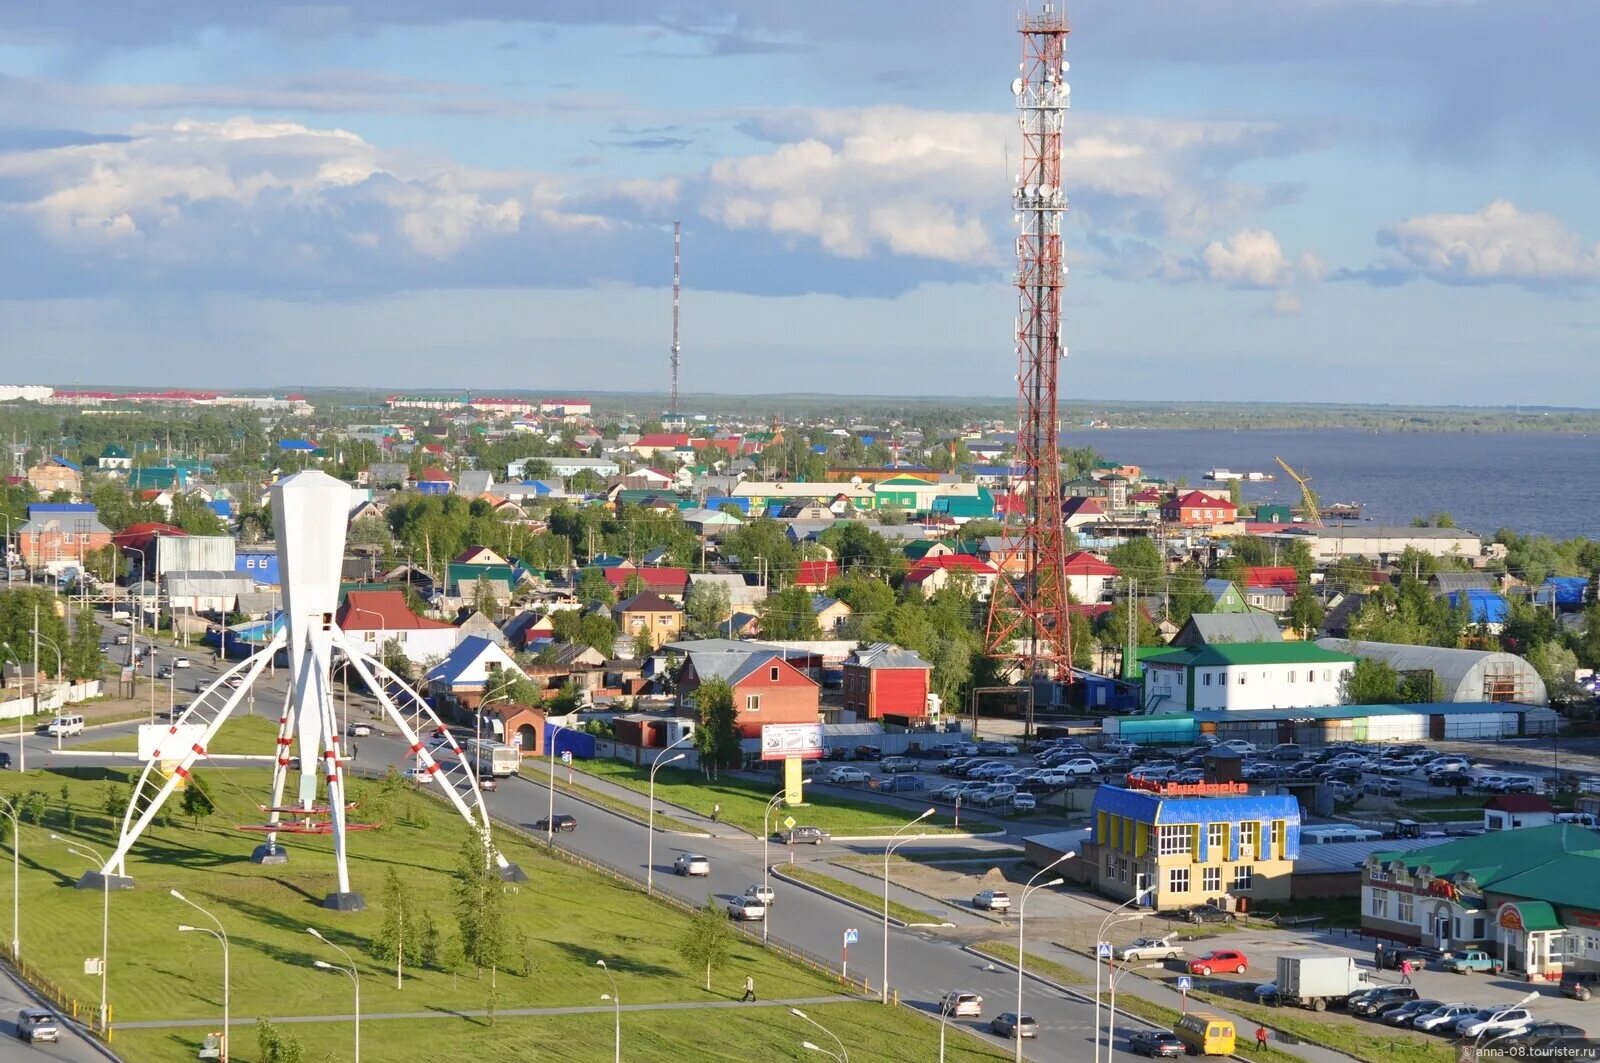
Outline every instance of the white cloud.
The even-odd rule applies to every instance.
[[[1302,310],[1302,303],[1299,297],[1288,293],[1280,293],[1274,299],[1271,305],[1271,309],[1274,314],[1281,316],[1298,316]]]
[[[1600,245],[1586,245],[1556,217],[1542,212],[1523,212],[1508,200],[1495,200],[1474,213],[1438,213],[1406,219],[1379,233],[1378,242],[1392,251],[1390,258],[1370,272],[1380,275],[1422,275],[1447,283],[1508,283],[1539,286],[1600,282]]]
[[[1263,230],[1245,230],[1235,234],[1225,242],[1213,241],[1204,248],[1201,256],[1208,278],[1231,287],[1270,288],[1284,284],[1291,275],[1291,267],[1276,238],[1271,232]]]

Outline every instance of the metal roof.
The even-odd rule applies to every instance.
[[[1204,644],[1176,649],[1142,658],[1146,664],[1181,665],[1195,667],[1220,667],[1246,665],[1319,663],[1349,663],[1355,659],[1351,654],[1336,652],[1322,646],[1296,642],[1259,642],[1249,643]]]
[[[1470,875],[1482,889],[1500,894],[1592,910],[1599,908],[1594,883],[1600,874],[1600,831],[1568,822],[1471,836],[1420,851],[1416,849],[1382,851],[1372,855],[1384,863],[1399,861],[1412,871],[1425,865],[1434,877],[1451,878],[1460,874]]]

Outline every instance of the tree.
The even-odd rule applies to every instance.
[[[1108,552],[1107,560],[1118,569],[1123,577],[1137,580],[1153,591],[1154,585],[1165,573],[1164,561],[1160,549],[1155,542],[1147,537],[1136,537],[1114,547]]]
[[[473,606],[476,611],[491,619],[497,619],[499,612],[499,603],[490,580],[486,575],[480,575],[475,582],[473,593]]]
[[[606,605],[614,605],[618,598],[601,568],[584,568],[579,574],[575,587],[575,596],[582,602],[599,602]]]
[[[883,536],[865,524],[857,521],[838,521],[819,535],[819,542],[831,550],[841,569],[847,572],[859,568],[865,569],[881,578],[888,578],[904,560],[903,554]]]
[[[1170,578],[1167,585],[1166,601],[1166,618],[1180,627],[1195,613],[1209,612],[1214,604],[1213,598],[1205,589],[1205,576],[1201,567],[1193,562],[1185,562]]]
[[[190,817],[196,827],[200,820],[209,816],[216,810],[212,800],[200,784],[196,773],[191,772],[187,781],[181,802],[181,807],[184,814]]]
[[[1394,703],[1398,700],[1399,688],[1399,676],[1395,669],[1385,662],[1370,658],[1358,658],[1354,668],[1343,680],[1341,694],[1343,703],[1357,705]]]
[[[113,582],[127,574],[129,567],[126,555],[116,545],[108,545],[89,552],[84,557],[85,569],[95,578],[104,582]]]
[[[1401,679],[1398,690],[1398,702],[1408,704],[1431,704],[1446,701],[1446,692],[1442,681],[1432,670],[1421,670],[1406,673]]]
[[[712,638],[721,634],[725,623],[731,615],[731,594],[726,584],[700,581],[693,583],[686,597],[684,623],[687,637],[698,638]]]
[[[629,572],[624,581],[621,598],[627,600],[643,593],[647,590],[647,584],[641,572],[635,570]]]
[[[1577,654],[1566,647],[1554,642],[1546,642],[1535,646],[1527,652],[1526,659],[1545,683],[1550,700],[1554,702],[1568,702],[1580,696],[1582,691],[1576,680],[1576,671],[1579,666]]]
[[[815,640],[821,638],[821,631],[812,608],[812,593],[802,588],[792,587],[771,594],[758,606],[762,638],[770,640]]]
[[[1325,615],[1325,610],[1321,602],[1308,586],[1300,588],[1291,601],[1288,613],[1290,621],[1303,638],[1308,638],[1311,632],[1320,627]]]
[[[607,657],[613,656],[617,626],[609,614],[582,610],[565,609],[552,613],[553,636],[556,640],[591,646]]]
[[[394,963],[397,988],[403,988],[403,973],[407,961],[415,968],[430,968],[438,963],[439,936],[437,926],[425,907],[412,901],[397,870],[391,867],[387,870],[381,899],[382,923],[369,943],[369,952],[386,966]]]
[[[403,679],[409,680],[413,675],[413,665],[405,653],[403,645],[398,638],[390,638],[383,645],[380,656],[382,664],[391,671]]]
[[[499,703],[522,705],[538,705],[542,699],[539,687],[520,668],[502,666],[489,674],[481,704]]]
[[[731,686],[723,679],[709,679],[701,682],[692,695],[697,714],[697,727],[693,736],[703,772],[713,779],[720,768],[738,766],[742,753]]]
[[[678,943],[679,955],[696,969],[703,967],[706,975],[706,989],[710,991],[713,968],[723,962],[733,949],[737,933],[732,927],[713,896],[708,895],[705,904],[695,912]]]
[[[258,1017],[257,1023],[258,1059],[259,1063],[303,1063],[303,1049],[297,1041],[280,1033],[272,1022],[263,1017]]]
[[[503,885],[494,861],[488,833],[475,831],[464,840],[454,888],[458,928],[463,958],[474,967],[480,977],[483,969],[489,968],[493,979],[505,947],[506,928],[503,907]]]
[[[76,680],[92,679],[101,675],[105,666],[105,659],[99,645],[99,629],[91,610],[83,609],[78,612],[74,630],[65,649],[65,668],[69,678]]]
[[[1109,648],[1121,648],[1126,646],[1129,636],[1129,602],[1125,597],[1117,600],[1111,609],[1102,616],[1098,629],[1098,638],[1102,646]],[[1142,602],[1135,600],[1133,604],[1133,614],[1134,620],[1133,635],[1135,647],[1159,645],[1161,641],[1160,632],[1146,612]]]
[[[179,494],[172,499],[170,522],[191,535],[217,536],[227,534],[227,529],[221,518],[209,504],[195,495]]]

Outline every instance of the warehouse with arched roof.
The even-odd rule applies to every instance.
[[[1451,702],[1512,702],[1527,705],[1547,705],[1549,699],[1546,687],[1536,670],[1524,659],[1511,653],[1326,638],[1316,644],[1327,649],[1381,661],[1402,675],[1429,671],[1442,683],[1444,700]]]

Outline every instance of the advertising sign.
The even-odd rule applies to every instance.
[[[163,724],[140,724],[138,731],[138,758],[142,763],[155,759],[158,751],[163,762],[178,762],[192,746],[201,740],[205,729],[203,725],[185,724],[175,727]]]
[[[820,759],[824,752],[821,723],[805,724],[766,724],[761,727],[761,759],[765,761],[794,758],[807,759]]]

